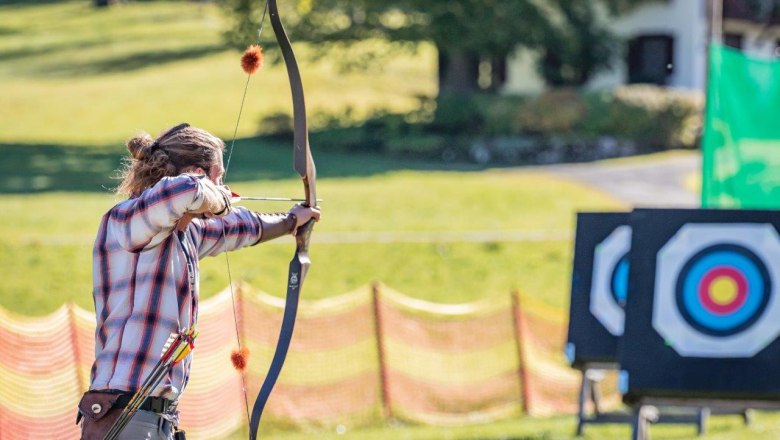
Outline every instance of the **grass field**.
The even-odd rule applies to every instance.
[[[232,135],[246,78],[239,62],[240,53],[222,47],[220,34],[228,24],[214,4],[195,2],[128,2],[103,10],[93,9],[89,1],[70,1],[56,2],[0,2],[0,76],[3,95],[0,110],[0,143],[92,145],[114,145],[140,129],[154,132],[186,120],[226,138]],[[423,46],[416,56],[397,56],[366,74],[341,72],[337,58],[349,56],[347,52],[316,63],[305,63],[307,53],[316,49],[298,45],[295,52],[301,60],[308,110],[314,121],[319,113],[341,112],[350,107],[357,117],[375,109],[408,110],[416,104],[415,96],[435,94],[435,77],[431,75],[436,59],[432,48]],[[252,79],[239,137],[255,134],[260,116],[289,110],[288,82],[283,65],[268,65]],[[382,51],[384,46],[367,42],[363,50]],[[274,58],[275,44],[268,44],[269,59]]]
[[[226,23],[212,4],[174,2],[129,3],[98,12],[83,2],[69,1],[39,4],[17,3],[0,7],[0,80],[4,105],[0,107],[0,147],[5,159],[0,164],[0,208],[15,215],[0,235],[0,265],[8,280],[0,290],[0,304],[17,312],[35,315],[50,312],[66,299],[91,308],[90,247],[99,217],[116,201],[108,189],[117,183],[110,178],[125,153],[121,141],[143,127],[152,132],[184,119],[230,138],[244,78],[237,64],[238,53],[220,48],[220,32]],[[314,234],[314,263],[306,293],[311,298],[340,294],[377,278],[405,293],[442,302],[467,301],[520,288],[557,306],[564,306],[573,215],[577,209],[616,208],[620,205],[604,196],[542,175],[472,169],[444,169],[439,165],[350,154],[327,153],[314,144],[325,217]],[[310,113],[352,107],[359,113],[378,109],[402,110],[412,108],[415,94],[434,94],[433,52],[424,46],[416,55],[396,57],[369,74],[341,74],[334,62],[303,63]],[[265,68],[254,80],[227,179],[232,188],[245,195],[296,196],[302,190],[291,168],[290,144],[253,137],[260,116],[289,108],[285,73],[280,65]],[[232,257],[233,276],[280,295],[291,245],[268,244]],[[203,292],[215,292],[227,284],[224,258],[204,262],[202,276]],[[512,237],[539,234],[544,238],[530,241],[506,241]],[[258,210],[285,210],[287,205],[251,205]],[[465,242],[464,237],[476,234],[481,242]],[[304,61],[307,47],[299,47]]]
[[[576,439],[574,433],[576,425],[574,417],[553,417],[539,419],[527,418],[465,427],[451,428],[397,425],[392,427],[381,427],[357,430],[353,432],[331,433],[316,432],[316,438],[325,440],[340,439],[381,440],[387,439],[402,440],[464,440],[473,439],[490,440],[557,440]],[[651,427],[651,438],[666,440],[773,440],[780,436],[780,417],[772,413],[757,412],[751,426],[745,427],[738,416],[717,416],[712,418],[708,425],[708,432],[702,436],[697,436],[694,425],[659,425]],[[630,427],[623,425],[586,426],[583,439],[591,440],[620,439],[629,439],[631,435]],[[302,440],[312,438],[314,433],[299,433],[273,432],[268,436],[280,440]],[[246,435],[236,434],[231,440],[246,439]]]
[[[44,315],[68,300],[91,309],[91,245],[100,216],[117,201],[108,189],[117,183],[110,178],[125,153],[121,143],[138,129],[154,132],[180,121],[189,121],[226,138],[231,137],[244,80],[236,52],[221,48],[219,33],[226,24],[213,5],[193,2],[126,3],[98,12],[83,1],[0,3],[0,210],[4,215],[0,236],[0,306],[23,315]],[[504,170],[457,167],[356,154],[337,154],[313,143],[325,216],[315,229],[311,253],[313,265],[306,283],[305,298],[320,298],[343,293],[377,279],[402,293],[437,302],[462,302],[505,295],[515,288],[551,306],[561,318],[567,311],[574,215],[579,210],[613,210],[625,207],[602,193],[532,170]],[[332,60],[301,64],[311,114],[353,110],[357,116],[379,109],[406,110],[415,106],[415,96],[435,94],[435,53],[424,45],[416,55],[397,57],[367,73],[341,73]],[[242,195],[297,196],[303,191],[291,168],[291,146],[285,142],[255,136],[261,116],[288,109],[288,84],[282,66],[268,66],[253,80],[227,182]],[[546,419],[524,419],[467,427],[385,426],[338,434],[318,432],[317,438],[404,439],[569,439],[575,427],[572,416]],[[232,276],[270,293],[282,296],[287,265],[294,248],[288,239],[231,255]],[[753,427],[743,429],[735,417],[713,417],[707,439],[767,439],[780,437],[780,417],[760,412]],[[200,280],[206,297],[228,284],[224,258],[204,260]],[[587,430],[588,439],[628,438],[628,427],[593,427]],[[653,427],[655,438],[694,438],[693,427]],[[313,437],[312,433],[274,432],[272,437],[293,440]],[[257,204],[256,210],[287,210],[286,204]],[[314,48],[295,47],[301,56]],[[379,43],[368,49],[383,50]]]
[[[315,230],[311,254],[314,261],[307,284],[306,297],[317,298],[343,293],[377,279],[406,294],[441,302],[464,302],[492,295],[504,295],[515,287],[565,310],[574,211],[578,209],[613,208],[620,206],[606,196],[544,175],[499,171],[467,172],[401,171],[389,170],[369,176],[323,178],[320,187],[326,217]],[[17,213],[0,235],[0,266],[6,281],[0,288],[0,305],[28,315],[45,314],[55,309],[65,300],[71,300],[84,307],[91,308],[91,244],[100,217],[116,200],[111,194],[74,192],[0,196],[0,210]],[[235,253],[231,258],[232,275],[270,293],[283,294],[287,261],[292,253],[292,243],[282,241]],[[294,195],[301,191],[297,181],[277,180],[269,182],[240,182],[233,187],[242,194]],[[208,295],[228,285],[224,258],[212,258],[202,262],[202,290]],[[487,237],[474,243],[464,240],[467,234]],[[283,209],[285,205],[265,207],[269,210]],[[521,240],[526,233],[531,239]]]

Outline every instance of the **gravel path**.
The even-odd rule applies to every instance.
[[[686,153],[678,153],[644,158],[633,158],[625,161],[619,160],[590,163],[555,165],[546,166],[541,169],[561,177],[589,185],[635,207],[667,207],[690,208],[700,207],[700,195],[686,186],[685,181],[699,173],[701,169],[701,159],[699,154],[694,152]]]

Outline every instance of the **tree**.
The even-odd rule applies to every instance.
[[[407,47],[423,41],[433,42],[439,53],[439,89],[441,93],[455,92],[466,93],[482,89],[496,89],[504,82],[506,58],[520,46],[538,51],[541,55],[539,70],[547,82],[553,85],[581,85],[597,72],[610,66],[616,51],[615,38],[606,28],[606,15],[620,13],[639,3],[652,0],[357,0],[297,0],[284,2],[286,26],[298,41],[306,41],[324,48],[342,46],[366,39],[380,39],[396,43],[400,47]],[[232,44],[242,47],[254,40],[262,11],[250,0],[223,0],[229,12],[235,19],[235,26],[225,34]]]
[[[599,19],[598,5],[593,2],[584,2],[580,0],[550,0],[550,4],[555,7],[553,13],[558,15],[558,20],[550,19],[541,25],[546,26],[541,43],[535,48],[540,55],[537,69],[548,85],[557,86],[581,86],[596,73],[610,67],[617,48],[615,38],[604,26]]]

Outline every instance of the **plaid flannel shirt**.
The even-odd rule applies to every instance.
[[[96,358],[91,371],[91,390],[114,389],[133,392],[138,389],[160,357],[162,348],[170,334],[189,328],[197,323],[198,303],[198,262],[201,258],[255,244],[261,239],[260,215],[240,207],[233,207],[231,213],[221,218],[193,219],[184,232],[176,230],[176,223],[185,214],[201,207],[209,196],[209,185],[214,185],[204,176],[184,175],[165,178],[138,196],[119,203],[106,213],[102,219],[93,250],[93,293],[97,320],[95,354]],[[176,400],[187,385],[192,359],[191,354],[176,366],[151,394]]]

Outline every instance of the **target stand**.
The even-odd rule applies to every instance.
[[[640,398],[632,407],[631,421],[632,427],[632,440],[646,440],[650,438],[649,428],[651,424],[659,423],[682,424],[689,424],[691,417],[696,417],[697,435],[706,433],[707,422],[711,414],[737,414],[742,416],[745,425],[750,425],[752,418],[752,409],[763,409],[778,410],[778,405],[760,401],[743,401],[739,402],[713,399],[651,398]],[[660,415],[658,408],[671,408],[683,412],[679,415],[671,414]]]
[[[585,424],[596,424],[635,423],[635,415],[628,411],[602,412],[601,385],[608,371],[619,371],[618,354],[618,343],[624,332],[625,313],[624,307],[629,290],[629,273],[632,230],[629,224],[630,214],[623,212],[578,212],[571,290],[571,301],[566,351],[566,355],[572,366],[580,371],[582,377],[578,403],[578,420],[576,435],[582,435]],[[663,414],[647,409],[642,415],[654,415],[653,420],[657,423],[682,423],[695,424],[701,433],[704,429],[703,423],[706,419],[699,411],[667,414],[667,409],[663,407]]]
[[[685,408],[706,407],[708,413],[742,414],[746,422],[750,421],[749,408],[780,409],[780,375],[776,374],[777,360],[780,356],[780,265],[780,211],[691,210],[674,209],[662,210],[637,209],[631,215],[632,238],[629,283],[630,294],[626,301],[624,334],[619,343],[618,358],[621,368],[619,383],[624,402],[634,408],[634,439],[646,438],[650,423],[654,420],[653,408],[663,404]]]

